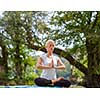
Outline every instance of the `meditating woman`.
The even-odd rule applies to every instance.
[[[45,45],[45,47],[47,51],[47,52],[46,54],[42,54],[38,59],[36,67],[37,65],[37,69],[38,68],[43,70],[40,77],[35,79],[35,81],[34,79],[36,85],[41,86],[50,86],[65,87],[69,87],[71,85],[70,81],[66,80],[62,77],[57,78],[56,74],[56,70],[59,69],[65,69],[65,65],[64,65],[59,57],[54,55],[53,53],[55,45],[55,42],[52,40],[48,40]]]

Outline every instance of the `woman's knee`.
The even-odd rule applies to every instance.
[[[69,80],[61,80],[57,82],[53,85],[60,87],[70,87],[71,83]]]
[[[51,81],[44,78],[36,78],[34,81],[36,85],[41,86],[47,86],[52,83],[51,82]]]
[[[43,83],[41,78],[36,78],[34,81],[36,85],[41,86],[42,82]]]
[[[39,78],[35,78],[37,79],[34,79],[35,84],[37,85],[39,82]]]

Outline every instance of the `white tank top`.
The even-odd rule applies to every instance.
[[[43,69],[43,70],[40,77],[43,78],[45,78],[49,80],[56,79],[57,78],[56,73],[56,69],[52,68],[53,69]],[[53,58],[54,66],[57,66],[57,62],[59,58],[59,57],[53,55],[52,58],[52,59],[47,57],[47,54],[44,54],[39,57],[41,57],[43,61],[43,65],[49,65],[47,64],[51,63],[51,62]]]

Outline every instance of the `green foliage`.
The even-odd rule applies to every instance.
[[[34,79],[39,76],[37,74],[33,72],[33,68],[31,67],[29,67],[27,66],[24,78],[23,78],[25,82],[25,84],[30,85],[34,85]]]
[[[4,46],[6,49],[8,54],[6,62],[8,63],[8,67],[6,66],[5,68],[8,72],[6,77],[13,80],[16,75],[22,76],[23,79],[26,80],[27,84],[31,84],[33,83],[33,79],[39,75],[41,71],[39,69],[39,74],[34,73],[33,70],[35,69],[36,59],[31,57],[34,56],[29,54],[33,52],[32,49],[28,49],[31,48],[35,44],[42,47],[47,39],[52,39],[56,41],[57,46],[61,46],[65,48],[65,51],[67,51],[78,61],[87,67],[89,70],[95,67],[94,70],[95,73],[100,73],[99,67],[98,69],[97,66],[100,66],[100,44],[99,40],[100,36],[100,12],[94,11],[63,11],[45,12],[33,11],[35,12],[27,11],[28,12],[22,11],[8,11],[3,13],[3,17],[0,18],[0,46],[3,51],[4,51]],[[74,75],[80,78],[84,76],[79,70],[75,69]],[[5,63],[4,56],[0,55],[0,64],[1,64]],[[67,68],[66,70],[58,74],[62,74],[66,73]]]
[[[84,75],[82,72],[75,68],[74,67],[72,74],[72,75],[76,77],[76,78],[83,79]]]
[[[8,53],[9,51],[8,60],[8,71],[7,75],[9,80],[13,80],[17,81],[16,74],[18,78],[19,77],[29,81],[32,80],[33,77],[33,80],[36,75],[32,72],[35,64],[36,64],[36,59],[31,56],[30,57],[30,52],[34,52],[32,50],[27,48],[26,44],[28,44],[28,41],[33,42],[35,40],[34,36],[35,33],[32,34],[32,31],[36,30],[37,28],[34,23],[36,23],[37,25],[37,20],[41,21],[38,16],[42,16],[44,14],[40,12],[24,12],[16,11],[18,12],[13,11],[3,12],[3,16],[0,20],[0,37],[3,41],[7,47]],[[31,39],[30,36],[30,32],[33,37]],[[43,26],[43,23],[41,22],[40,26]],[[29,69],[28,74],[27,71],[28,67]],[[34,25],[34,30],[32,26],[32,25]],[[32,71],[30,71],[31,69]],[[1,44],[2,46],[2,43]],[[19,79],[18,80],[19,82]],[[33,81],[32,82],[33,84]]]
[[[30,66],[34,66],[36,64],[36,60],[34,59],[30,56],[28,57],[24,60],[24,62],[25,64]]]

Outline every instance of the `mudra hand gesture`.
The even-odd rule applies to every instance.
[[[51,63],[48,64],[49,68],[54,68],[54,62],[52,58]]]

